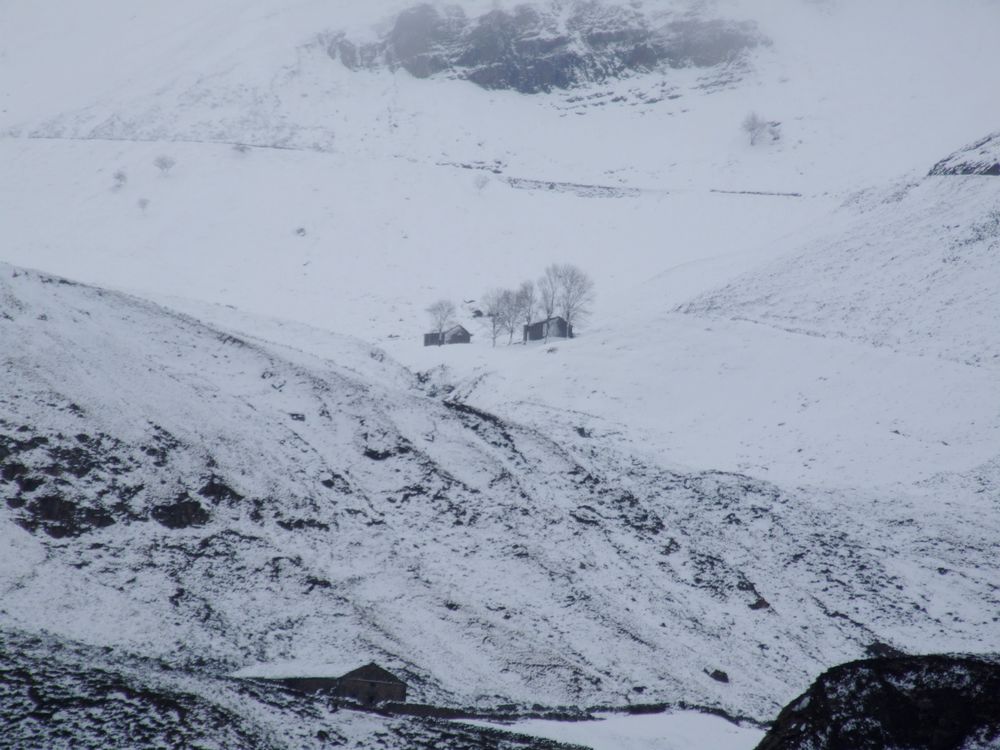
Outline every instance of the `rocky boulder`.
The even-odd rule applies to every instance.
[[[928,750],[986,749],[1000,746],[1000,661],[996,657],[929,655],[871,659],[848,663],[831,669],[819,677],[812,686],[782,711],[757,750],[881,750],[889,747]]]

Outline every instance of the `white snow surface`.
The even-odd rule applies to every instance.
[[[939,358],[996,369],[1000,364],[1000,329],[995,325],[1000,296],[996,281],[1000,276],[1000,180],[990,177],[929,177],[917,183],[899,185],[887,195],[863,195],[855,198],[861,209],[846,227],[805,245],[801,253],[764,266],[722,288],[703,295],[682,309],[698,314],[750,320],[815,336],[852,338],[905,353]]]
[[[597,721],[581,722],[566,722],[542,720],[526,720],[502,726],[517,733],[580,745],[598,750],[690,750],[694,748],[711,748],[715,750],[751,750],[763,737],[763,731],[737,726],[718,717],[695,712],[671,713],[628,716],[611,714],[597,714]],[[486,722],[467,722],[480,726],[497,726]]]
[[[375,35],[405,3],[253,0],[50,3],[11,0],[0,7],[0,423],[69,450],[80,433],[122,462],[125,479],[105,469],[65,480],[61,492],[85,509],[104,507],[103,488],[122,493],[115,524],[66,539],[23,530],[24,507],[0,506],[0,624],[181,661],[207,659],[222,673],[279,659],[320,664],[356,652],[401,668],[418,699],[489,707],[506,702],[585,705],[687,700],[767,720],[819,672],[882,641],[907,651],[981,651],[999,640],[1000,525],[1000,177],[925,177],[934,163],[997,130],[1000,6],[986,0],[848,0],[692,3],[707,16],[756,20],[770,42],[737,71],[661,71],[576,91],[526,96],[398,72],[349,72],[325,53],[328,34]],[[597,280],[598,302],[576,340],[492,349],[471,315],[484,291],[537,276],[548,262],[576,262]],[[442,296],[456,300],[473,345],[423,348],[424,307]],[[168,530],[150,514],[186,492],[210,512],[205,525]],[[782,142],[750,148],[738,126],[749,110],[782,122]],[[197,493],[212,476],[223,479],[244,502],[213,502]],[[36,446],[26,467],[39,477],[52,459]],[[646,2],[649,12],[688,10],[689,3]],[[167,174],[153,166],[160,154],[177,160]],[[50,487],[20,493],[31,507]]]

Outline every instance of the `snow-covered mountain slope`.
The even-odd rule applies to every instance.
[[[458,63],[422,79],[397,66],[387,42],[413,0],[329,4],[318,0],[163,0],[44,4],[14,0],[0,11],[0,261],[0,324],[0,627],[55,637],[39,646],[11,637],[18,653],[99,646],[170,661],[209,679],[255,662],[361,653],[401,671],[417,699],[483,706],[683,701],[766,719],[824,669],[884,642],[907,651],[977,651],[996,640],[1000,466],[995,177],[950,175],[991,171],[994,137],[941,161],[940,157],[997,129],[1000,7],[985,0],[672,1],[581,6],[652,29],[665,18],[756,30],[738,65],[613,67],[622,49],[577,48],[611,68],[569,67],[579,86],[531,94],[477,86]],[[479,329],[470,347],[421,348],[427,304],[442,296],[457,300],[466,325],[483,291],[536,277],[548,262],[575,262],[596,278],[599,301],[574,342],[490,349]],[[514,18],[514,3],[463,2],[466,25],[454,45],[485,28],[481,18]],[[781,140],[751,146],[739,125],[751,110],[780,125]],[[381,54],[388,66],[344,65],[343,41]]]
[[[930,171],[930,175],[977,175],[1000,176],[1000,133],[994,133],[956,152],[937,163]]]
[[[808,486],[854,492],[861,503],[873,489],[908,488],[942,473],[968,473],[1000,456],[1000,387],[994,370],[876,349],[862,343],[797,334],[743,321],[665,313],[654,318],[616,321],[570,343],[513,351],[470,350],[439,355],[413,347],[389,349],[418,370],[445,365],[446,376],[472,404],[550,432],[570,435],[580,427],[620,444],[622,451],[671,466],[704,467],[749,474],[788,487]]]
[[[396,153],[423,162],[505,162],[512,174],[549,180],[634,182],[655,187],[702,186],[721,177],[738,188],[822,192],[899,174],[995,128],[1000,108],[988,91],[999,59],[992,37],[997,12],[993,3],[971,0],[948,4],[900,0],[757,3],[749,0],[717,0],[711,3],[664,0],[629,6],[628,12],[732,24],[753,23],[772,44],[754,48],[736,80],[723,67],[672,69],[549,95],[527,97],[441,77],[418,80],[405,71],[355,73],[328,54],[330,41],[341,33],[360,44],[376,41],[412,3],[401,0],[340,4],[335,8],[316,0],[225,0],[211,4],[152,0],[139,13],[123,0],[102,0],[100,11],[69,6],[53,21],[48,10],[29,2],[7,3],[0,11],[0,23],[12,32],[5,38],[0,132],[21,137],[52,137],[219,141],[328,150],[379,160]],[[775,149],[747,149],[738,126],[751,109],[783,123],[784,143]],[[518,5],[475,0],[461,4],[469,18]]]
[[[395,336],[417,341],[427,323],[424,308],[440,295],[458,300],[475,299],[493,285],[512,285],[536,276],[553,260],[575,262],[599,279],[597,321],[630,306],[638,283],[669,268],[723,252],[753,256],[781,236],[826,214],[837,202],[827,197],[808,199],[711,193],[708,188],[666,193],[652,190],[627,197],[614,196],[615,180],[605,195],[590,198],[568,189],[551,189],[548,182],[525,185],[488,172],[387,158],[370,161],[350,155],[258,149],[245,153],[226,145],[0,140],[0,157],[11,169],[0,173],[0,199],[5,207],[5,259],[85,281],[139,291],[145,296],[166,295],[229,304],[253,313],[299,321],[387,345]],[[165,153],[177,163],[165,176],[152,163]],[[120,170],[126,179],[119,188],[114,174]],[[742,244],[745,237],[757,238],[749,248]]]
[[[889,194],[858,196],[853,221],[774,264],[763,267],[684,306],[686,312],[751,320],[814,335],[847,337],[913,354],[936,356],[970,364],[1000,368],[1000,328],[996,325],[1000,294],[1000,180],[987,176],[951,177],[927,177],[918,183],[901,185]]]
[[[135,299],[7,267],[3,275],[3,493],[3,627],[47,630],[61,637],[162,658],[215,675],[259,661],[370,654],[406,675],[416,699],[488,706],[511,702],[550,705],[675,701],[715,705],[764,719],[820,666],[862,654],[877,641],[916,651],[937,643],[969,651],[996,628],[997,529],[989,523],[989,498],[961,496],[951,504],[891,496],[858,500],[833,493],[787,492],[746,476],[709,472],[683,473],[644,463],[594,435],[541,434],[436,394],[433,378],[422,385],[378,351],[350,341],[327,342],[337,355],[322,359],[298,351],[294,334],[282,345],[246,341]],[[709,676],[717,668],[728,673],[728,684]]]
[[[427,302],[439,296],[473,299],[491,286],[515,284],[552,260],[577,262],[599,279],[598,320],[635,305],[635,291],[656,275],[713,258],[714,285],[766,257],[795,249],[787,237],[822,222],[846,191],[919,172],[961,143],[994,129],[1000,113],[996,98],[982,95],[1000,61],[992,36],[996,6],[972,0],[947,5],[903,0],[701,4],[700,17],[755,22],[772,44],[753,49],[743,79],[708,91],[703,69],[672,69],[546,95],[491,91],[441,75],[419,80],[406,72],[353,72],[327,53],[331,33],[376,41],[409,2],[349,3],[332,10],[324,3],[227,0],[214,4],[150,1],[138,15],[131,3],[103,0],[100,12],[67,6],[54,22],[38,3],[16,2],[0,7],[0,25],[12,30],[3,47],[0,159],[0,198],[5,209],[5,260],[104,285],[218,302],[368,338],[419,335]],[[739,125],[750,109],[782,122],[782,142],[750,148]],[[656,2],[642,6],[645,16],[685,13],[688,3]],[[722,194],[711,190],[801,193],[801,198]],[[708,287],[685,273],[681,301]],[[493,8],[489,2],[463,5],[469,19]],[[152,163],[162,154],[177,161],[165,176]],[[282,147],[234,150],[232,143]],[[55,64],[65,54],[75,65]]]

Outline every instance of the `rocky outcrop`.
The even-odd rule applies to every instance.
[[[471,19],[457,5],[440,10],[431,4],[418,5],[399,14],[390,30],[374,43],[357,44],[340,34],[329,44],[329,53],[352,69],[385,67],[404,70],[421,79],[440,73],[471,81],[487,89],[510,89],[525,93],[536,93],[631,75],[664,67],[712,67],[739,59],[750,49],[764,42],[754,24],[687,16],[653,19],[635,8],[588,1],[575,3],[567,11],[562,4],[543,6],[519,5],[509,10],[497,9]]]
[[[950,750],[960,748],[986,748],[1000,746],[1000,661],[984,657],[930,655],[864,660],[841,665],[826,672],[804,693],[783,710],[757,750],[876,750],[891,747],[933,750]]]
[[[933,176],[956,175],[977,175],[1000,176],[1000,132],[996,132],[952,154],[934,165],[929,174]]]

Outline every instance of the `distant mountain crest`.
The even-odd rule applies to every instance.
[[[930,172],[931,176],[946,175],[981,175],[1000,176],[1000,132],[996,132],[952,154],[934,165]]]
[[[421,4],[399,13],[390,29],[378,41],[359,45],[341,33],[329,45],[329,54],[351,69],[402,68],[419,79],[442,74],[474,82],[487,89],[510,89],[525,93],[537,93],[632,75],[661,68],[711,67],[741,60],[749,50],[766,42],[753,22],[738,22],[687,15],[652,18],[638,9],[585,0],[574,4],[519,5],[509,10],[499,9],[471,18],[457,5],[440,9],[430,4]]]

